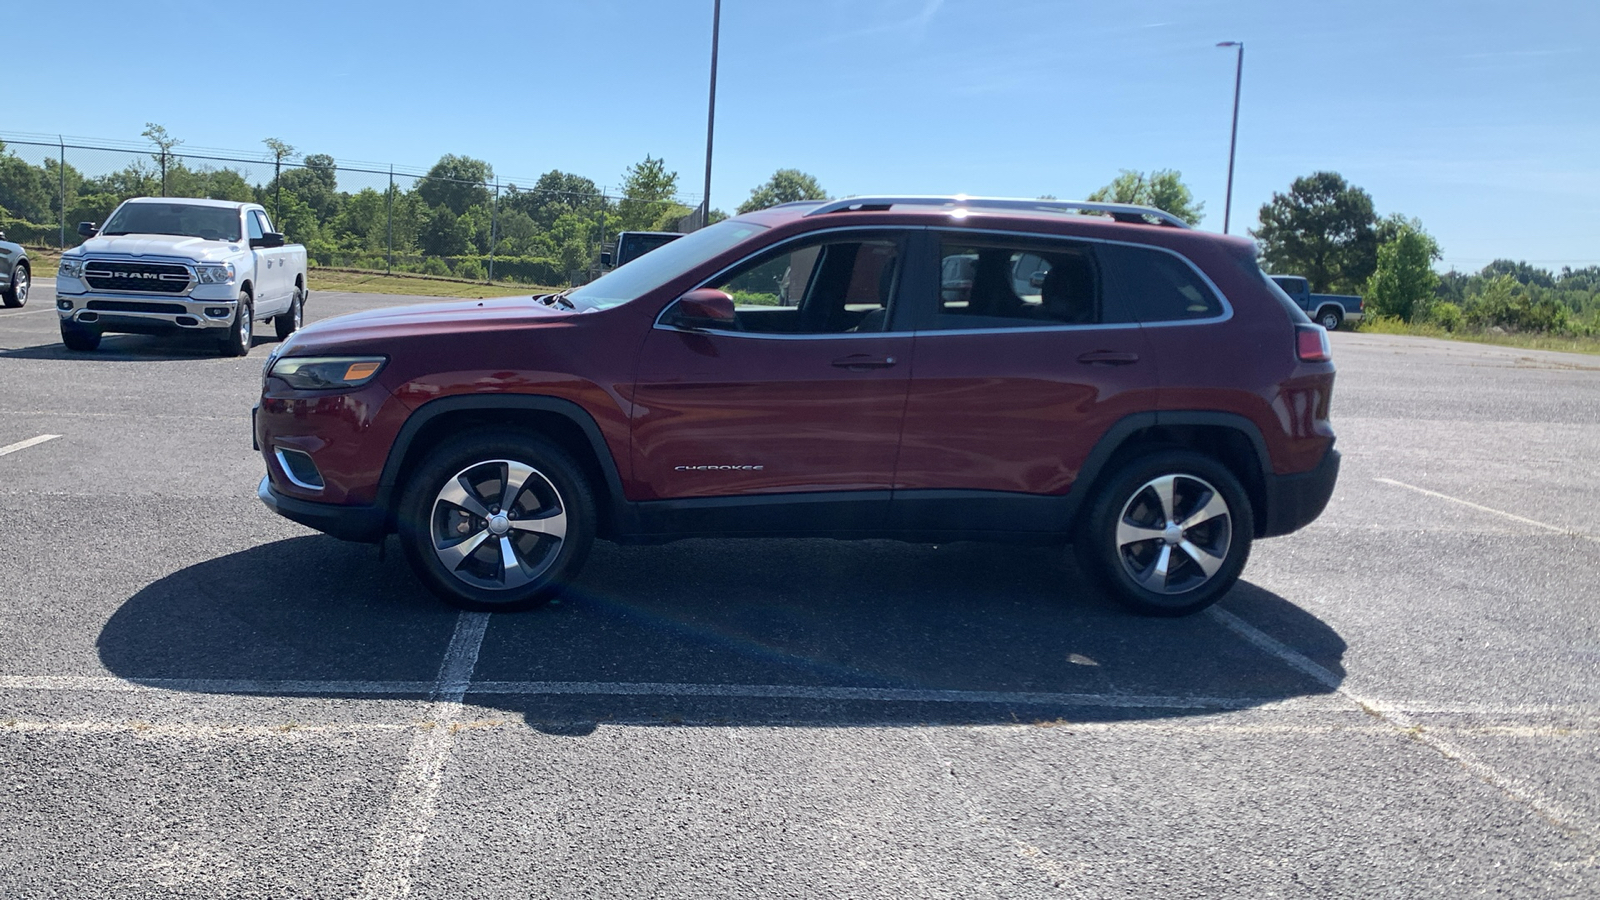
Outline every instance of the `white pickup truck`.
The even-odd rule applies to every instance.
[[[285,244],[283,235],[274,231],[264,209],[257,204],[198,199],[138,198],[123,202],[100,227],[84,221],[77,230],[90,240],[62,255],[56,283],[56,302],[63,343],[73,351],[97,349],[103,332],[162,334],[193,332],[213,337],[224,355],[243,356],[252,348],[255,321],[272,320],[279,338],[285,338],[300,327],[306,298],[306,255],[303,246]]]

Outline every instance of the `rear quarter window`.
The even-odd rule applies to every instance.
[[[1177,255],[1161,250],[1130,245],[1115,244],[1102,247],[1102,255],[1111,278],[1110,282],[1119,295],[1119,305],[1133,320],[1145,323],[1168,322],[1211,319],[1223,315],[1224,309],[1221,298],[1193,266]]]

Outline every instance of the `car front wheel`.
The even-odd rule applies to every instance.
[[[1228,469],[1208,456],[1174,449],[1139,457],[1116,472],[1094,497],[1075,542],[1080,564],[1119,601],[1136,611],[1149,615],[1178,616],[1197,612],[1217,601],[1237,581],[1248,556],[1254,528],[1252,509],[1241,485]]]
[[[451,439],[434,450],[405,485],[399,508],[398,527],[406,558],[422,581],[441,598],[458,607],[478,611],[510,611],[530,608],[549,599],[578,573],[593,541],[596,521],[595,501],[582,472],[565,452],[532,434],[498,430],[469,432]]]
[[[17,308],[23,307],[27,301],[31,284],[31,274],[26,262],[18,262],[10,274],[10,284],[8,288],[0,292],[0,299],[6,307]]]
[[[247,290],[239,295],[235,317],[232,322],[226,335],[220,340],[220,352],[225,356],[247,356],[253,345],[253,326],[254,322],[252,297]]]

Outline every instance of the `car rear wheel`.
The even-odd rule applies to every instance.
[[[253,345],[253,305],[251,296],[248,291],[240,293],[235,316],[226,336],[221,339],[220,352],[226,356],[246,356]]]
[[[1343,320],[1343,316],[1339,311],[1329,308],[1318,313],[1317,323],[1329,331],[1336,331],[1339,327]]]
[[[422,581],[442,599],[460,608],[478,611],[526,610],[549,599],[578,573],[594,539],[596,516],[593,494],[580,469],[566,453],[531,433],[495,430],[470,432],[451,439],[432,452],[405,485],[399,508],[398,529],[407,560]]]
[[[62,320],[60,324],[60,331],[63,343],[68,350],[84,352],[92,351],[98,348],[102,334],[99,329]]]
[[[1075,542],[1080,565],[1118,600],[1139,613],[1162,616],[1184,616],[1213,604],[1237,581],[1247,559],[1254,530],[1252,509],[1242,486],[1229,470],[1210,457],[1188,451],[1170,450],[1139,457],[1116,472],[1095,495]]]
[[[26,263],[18,262],[10,274],[10,284],[8,288],[0,292],[0,299],[6,307],[17,308],[23,307],[26,303],[31,285],[31,273]]]
[[[273,317],[273,322],[277,337],[280,341],[286,339],[300,328],[303,323],[303,310],[304,298],[303,289],[297,285],[290,309],[286,312]]]

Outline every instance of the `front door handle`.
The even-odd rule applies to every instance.
[[[1078,357],[1078,361],[1085,364],[1112,365],[1126,365],[1138,362],[1139,358],[1137,354],[1132,352],[1099,350],[1087,352]]]
[[[833,361],[831,365],[835,367],[848,369],[852,371],[863,371],[890,368],[897,364],[897,360],[894,356],[882,357],[876,357],[865,354],[853,354]]]

